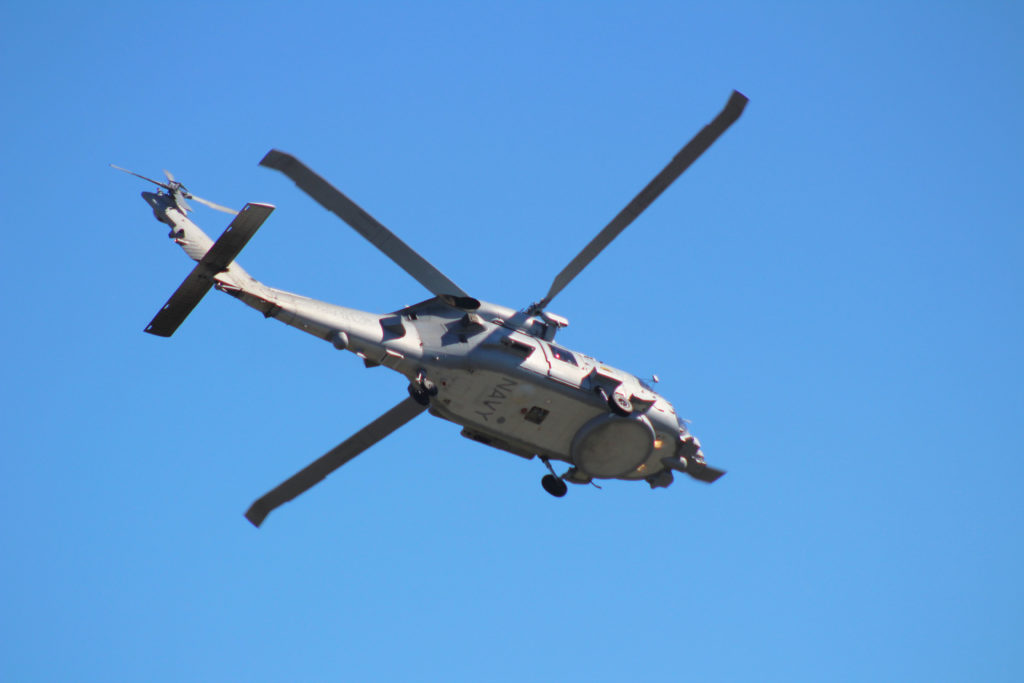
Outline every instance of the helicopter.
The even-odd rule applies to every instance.
[[[473,298],[357,204],[292,155],[272,148],[259,163],[283,174],[320,205],[343,220],[432,293],[432,298],[387,314],[375,314],[320,301],[268,286],[251,277],[234,259],[275,209],[270,203],[247,203],[239,212],[193,195],[167,170],[165,183],[110,164],[115,168],[159,186],[156,192],[141,192],[157,220],[170,227],[169,237],[198,263],[148,325],[144,332],[169,338],[212,287],[226,293],[264,314],[358,356],[367,367],[386,367],[407,377],[409,395],[369,424],[252,503],[244,516],[258,528],[273,510],[303,493],[333,472],[425,411],[462,427],[461,436],[526,459],[539,458],[547,470],[540,483],[551,496],[564,497],[569,483],[584,485],[607,479],[647,482],[652,489],[671,485],[676,471],[710,484],[726,473],[707,464],[699,442],[669,402],[642,379],[554,342],[557,332],[569,324],[567,319],[546,309],[554,298],[739,118],[749,99],[734,89],[724,108],[558,273],[544,297],[524,308],[515,309]],[[235,216],[216,242],[190,220],[188,199]],[[556,472],[552,460],[570,465],[561,475]]]

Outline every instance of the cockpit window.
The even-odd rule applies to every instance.
[[[550,345],[551,354],[555,359],[574,366],[579,366],[573,354],[566,350],[556,346]]]

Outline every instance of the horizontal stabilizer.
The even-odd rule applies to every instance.
[[[226,270],[274,209],[273,205],[249,203],[240,211],[225,231],[203,257],[146,328],[145,332],[164,337],[170,337],[214,284],[216,275]]]

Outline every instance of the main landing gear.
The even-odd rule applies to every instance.
[[[568,486],[563,479],[557,476],[548,458],[541,456],[542,461],[548,469],[550,473],[544,476],[541,481],[542,486],[550,495],[560,498],[566,495]]]
[[[430,402],[430,398],[438,394],[438,388],[422,371],[417,374],[416,379],[409,385],[408,390],[411,397],[421,405],[428,406]]]

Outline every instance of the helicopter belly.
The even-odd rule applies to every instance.
[[[475,431],[495,436],[532,453],[570,462],[573,441],[581,427],[601,414],[600,410],[577,399],[551,384],[552,380],[544,377],[519,374],[514,375],[485,371],[450,371],[438,378],[440,412],[446,417]]]
[[[439,380],[438,411],[442,416],[466,427],[464,435],[481,442],[528,457],[535,454],[570,463],[591,478],[635,478],[645,467],[657,447],[656,434],[650,420],[644,416],[624,418],[595,407],[547,378],[479,371],[449,371]]]

